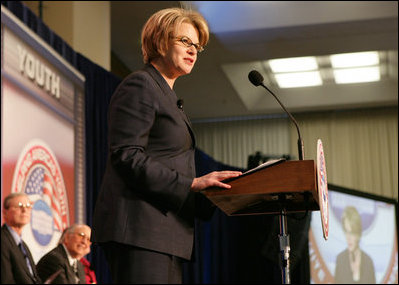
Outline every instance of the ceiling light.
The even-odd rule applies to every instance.
[[[333,73],[334,71],[335,82],[338,84],[356,83],[367,82],[377,81],[380,80],[380,71],[379,67],[364,67],[362,68],[351,68],[334,70]]]
[[[268,61],[270,67],[274,73],[287,72],[292,72],[305,71],[316,70],[318,67],[315,57],[296,57],[294,58],[274,59]]]
[[[312,72],[289,73],[284,73],[276,74],[274,75],[277,82],[280,88],[306,87],[311,86],[317,86],[322,84],[322,80],[321,79],[320,74],[317,70]]]
[[[347,53],[331,55],[330,58],[333,68],[343,68],[352,67],[367,66],[376,65],[379,63],[379,59],[378,52],[373,51],[371,52]]]

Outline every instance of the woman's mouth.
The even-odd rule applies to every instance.
[[[184,61],[189,64],[192,65],[194,62],[194,60],[190,58],[184,58]]]

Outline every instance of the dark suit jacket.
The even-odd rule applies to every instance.
[[[30,251],[27,245],[23,242],[24,245],[27,252],[28,260],[29,258],[31,264],[34,276],[30,274],[25,258],[22,252],[18,246],[15,242],[13,237],[8,229],[4,224],[1,229],[1,284],[40,284],[41,281],[37,272],[35,264]]]
[[[193,230],[195,215],[210,218],[214,209],[202,194],[193,194],[190,189],[195,173],[194,148],[195,142],[190,123],[186,115],[177,105],[178,98],[159,72],[153,66],[148,64],[141,70],[133,73],[126,77],[113,94],[108,111],[109,143],[108,159],[100,193],[96,204],[92,229],[95,242],[113,241],[169,254],[187,259],[191,257],[193,242]],[[202,206],[195,208],[195,203]]]
[[[349,251],[347,250],[342,251],[337,257],[336,261],[335,276],[335,280],[334,280],[336,284],[376,284],[374,265],[372,259],[363,251],[361,251],[360,279],[358,282],[354,281],[350,264],[349,259]]]
[[[75,274],[73,268],[69,263],[68,257],[64,248],[61,244],[43,256],[39,261],[37,265],[37,269],[40,277],[43,281],[47,279],[56,272],[61,269],[60,274],[54,279],[53,284],[76,284],[75,278]],[[79,261],[77,262],[78,268],[78,273],[80,281],[79,284],[86,284],[86,279],[83,265]]]

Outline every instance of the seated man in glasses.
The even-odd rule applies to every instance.
[[[41,282],[37,272],[35,264],[30,251],[26,243],[23,241],[21,236],[23,227],[30,222],[32,205],[28,197],[28,195],[22,192],[15,193],[12,193],[3,199],[3,215],[5,223],[3,225],[1,229],[1,284],[10,284],[14,283],[21,284],[40,284]]]
[[[86,284],[86,279],[83,264],[79,260],[85,255],[86,255],[91,244],[90,240],[91,230],[89,226],[82,224],[74,224],[64,230],[59,242],[59,245],[41,258],[37,265],[37,269],[40,277],[44,280],[53,279],[50,283],[59,284]]]

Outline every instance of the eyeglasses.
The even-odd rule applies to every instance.
[[[193,43],[191,39],[185,36],[181,37],[176,37],[177,40],[181,42],[187,47],[189,47],[194,46],[198,53],[200,53],[205,49],[199,44],[197,44]]]
[[[76,232],[73,234],[79,235],[77,236],[81,237],[82,240],[85,240],[89,243],[91,243],[90,238],[88,236],[87,237],[85,233],[81,232],[80,233]]]
[[[28,210],[31,210],[33,206],[33,204],[29,202],[25,204],[24,204],[21,202],[20,202],[16,205],[14,205],[10,206],[10,207],[22,209],[24,208]]]

